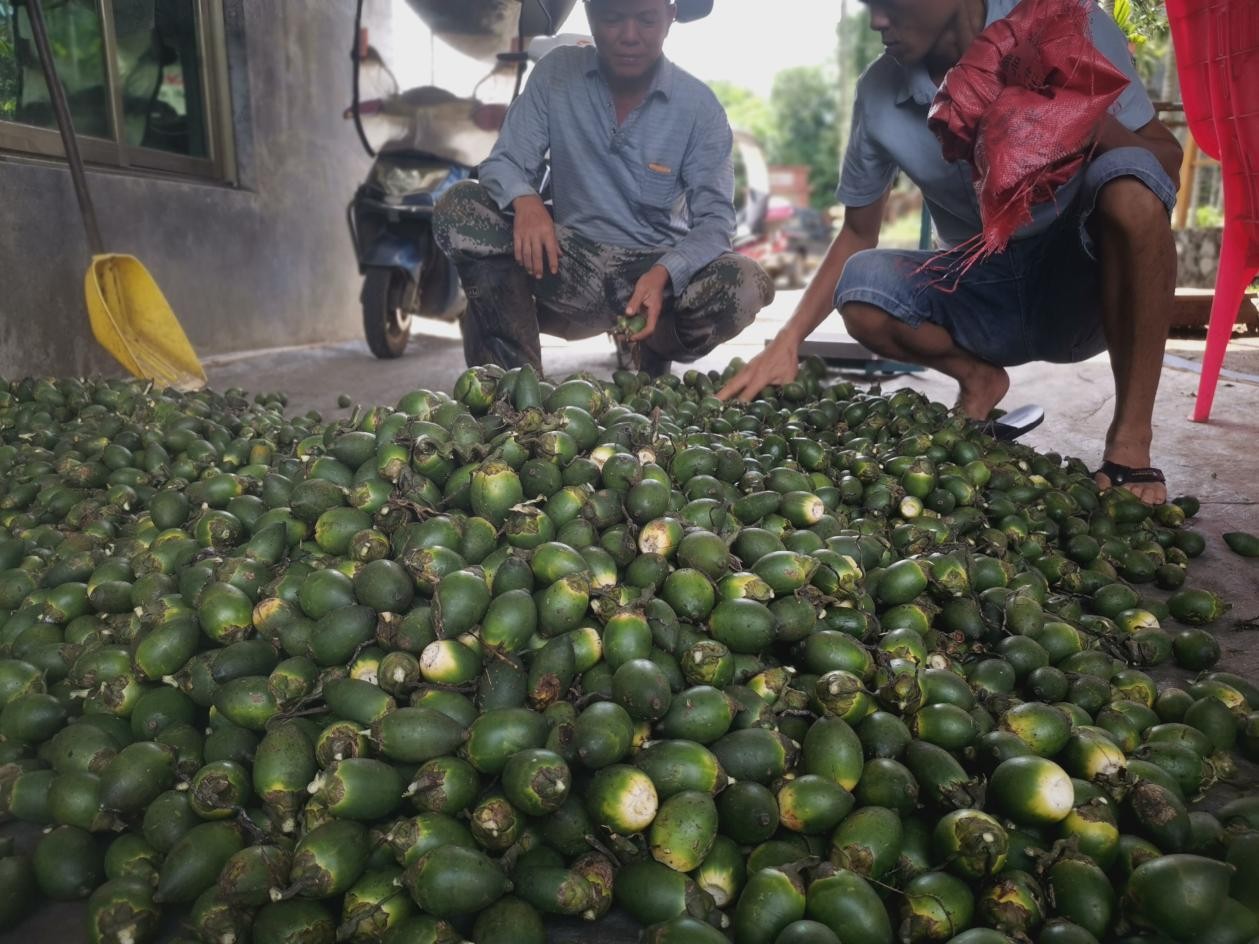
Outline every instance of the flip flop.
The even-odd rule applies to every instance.
[[[1105,474],[1110,481],[1112,487],[1120,487],[1130,484],[1166,484],[1164,473],[1160,469],[1152,467],[1129,467],[1105,459],[1101,466],[1094,474]]]
[[[975,421],[974,426],[984,433],[1002,442],[1011,442],[1041,425],[1045,418],[1045,411],[1041,406],[1028,404],[1006,413],[995,419],[982,422]]]

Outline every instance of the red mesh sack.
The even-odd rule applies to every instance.
[[[1032,220],[1031,207],[1052,200],[1055,192],[1082,168],[1096,130],[1106,112],[1128,85],[1128,77],[1112,65],[1091,41],[1088,6],[1093,0],[1022,0],[1007,17],[993,22],[976,39],[959,62],[946,75],[929,113],[929,126],[941,142],[946,161],[966,160],[972,163],[983,231],[963,247],[962,271],[991,254],[1004,250],[1015,231]]]

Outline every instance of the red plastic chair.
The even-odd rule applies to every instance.
[[[1220,162],[1223,178],[1225,222],[1218,274],[1199,389],[1192,419],[1198,423],[1208,421],[1225,352],[1246,288],[1259,273],[1259,0],[1166,0],[1186,113],[1192,134],[1203,151]]]

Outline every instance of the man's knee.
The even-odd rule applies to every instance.
[[[438,202],[434,210],[432,226],[435,240],[444,253],[453,257],[464,255],[480,256],[501,252],[504,234],[510,247],[511,225],[482,184],[467,180],[454,185]]]
[[[844,300],[853,292],[863,293],[882,292],[889,281],[901,277],[902,273],[893,270],[893,258],[887,251],[875,250],[860,250],[847,260],[836,288],[835,304],[845,323],[847,332],[854,340],[867,345],[877,342],[891,331],[893,319],[888,312],[874,304],[864,301]]]
[[[718,278],[728,293],[734,316],[740,330],[753,322],[760,311],[772,303],[775,295],[774,282],[760,265],[748,257],[731,252],[718,259],[714,264],[715,269],[714,276]]]
[[[1099,225],[1105,230],[1122,233],[1131,238],[1146,239],[1170,233],[1170,221],[1167,208],[1160,197],[1137,177],[1119,177],[1102,186],[1097,196],[1095,212]]]
[[[868,346],[876,345],[887,337],[893,329],[895,319],[887,312],[874,305],[860,302],[849,302],[841,305],[840,312],[849,336],[859,343]]]
[[[901,262],[896,251],[868,249],[855,252],[846,262],[835,289],[835,305],[837,310],[847,295],[854,292],[861,294],[873,292],[885,294],[890,286],[899,286],[913,274],[914,269]]]

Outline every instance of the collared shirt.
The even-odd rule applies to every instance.
[[[512,106],[492,154],[480,167],[480,181],[504,211],[518,197],[538,192],[549,151],[554,220],[595,242],[626,248],[665,250],[660,262],[670,274],[674,294],[679,296],[697,271],[730,249],[735,227],[732,133],[723,108],[708,87],[667,60],[661,60],[646,99],[618,126],[612,93],[599,68],[597,52],[593,47],[561,46],[538,62],[520,98]]]
[[[885,53],[859,78],[851,130],[836,198],[846,206],[861,207],[876,202],[889,188],[900,169],[922,190],[937,234],[944,246],[957,246],[977,234],[982,227],[970,163],[948,163],[943,159],[940,142],[927,126],[928,111],[938,89],[922,63],[907,68]],[[1137,130],[1156,117],[1153,106],[1136,72],[1125,38],[1111,16],[1091,0],[1083,0],[1090,5],[1091,39],[1105,57],[1128,76],[1131,82],[1109,111],[1129,130]],[[1016,238],[1044,231],[1078,192],[1082,173],[1059,189],[1054,202],[1032,207],[1033,222],[1017,232]],[[1019,0],[988,0],[986,26],[1011,13]]]

